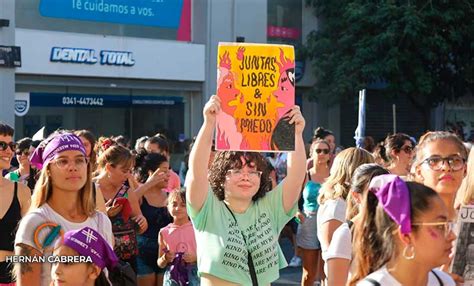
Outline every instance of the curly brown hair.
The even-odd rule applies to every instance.
[[[242,158],[244,159],[246,165],[254,165],[258,171],[262,172],[259,188],[257,192],[252,198],[253,202],[265,196],[266,192],[270,191],[272,186],[271,180],[269,174],[268,162],[267,162],[262,154],[255,152],[221,151],[223,152],[217,152],[209,171],[209,180],[212,190],[218,199],[222,201],[225,197],[224,188],[224,184],[228,170],[233,169],[239,169],[243,167]]]

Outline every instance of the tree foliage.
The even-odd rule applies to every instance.
[[[428,109],[446,98],[452,99],[467,94],[473,94],[474,72],[474,5],[472,0],[416,1],[307,0],[306,4],[312,7],[319,22],[317,30],[311,32],[305,46],[317,79],[315,96],[338,100],[356,95],[358,90],[365,88],[371,83],[383,81],[387,83],[385,90],[390,95],[406,94],[414,104],[420,108]]]

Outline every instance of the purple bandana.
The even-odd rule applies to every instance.
[[[82,152],[86,157],[86,152],[82,142],[79,137],[71,133],[60,133],[53,136],[45,140],[36,148],[34,152],[30,157],[30,162],[39,169],[40,169],[55,157],[59,153],[70,150],[76,150]]]
[[[74,230],[66,232],[64,236],[63,244],[73,249],[78,252],[82,256],[87,256],[91,258],[92,262],[98,266],[102,269],[105,267],[110,270],[114,268],[118,261],[117,257],[113,250],[106,240],[96,231],[89,227],[85,227],[78,230]]]
[[[406,183],[399,177],[395,175],[381,175],[372,179],[369,186],[369,190],[375,194],[386,213],[399,225],[400,225],[402,234],[406,234],[411,233],[411,208],[409,191]]]

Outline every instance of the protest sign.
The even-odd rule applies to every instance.
[[[455,273],[463,277],[465,281],[463,285],[466,286],[474,286],[474,208],[473,204],[468,206],[463,206],[460,210],[456,230],[457,239],[455,247],[455,252],[451,269],[451,272]]]
[[[294,151],[295,135],[294,125],[289,124],[288,113],[295,103],[295,75],[294,52],[293,46],[285,45],[256,44],[244,43],[219,43],[217,66],[218,64],[217,95],[221,100],[221,112],[217,115],[216,138],[216,149],[221,150],[248,151]]]

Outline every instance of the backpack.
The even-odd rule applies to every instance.
[[[130,264],[121,260],[119,260],[118,264],[110,271],[108,276],[109,280],[113,286],[136,286],[137,284],[137,280],[136,275]]]

